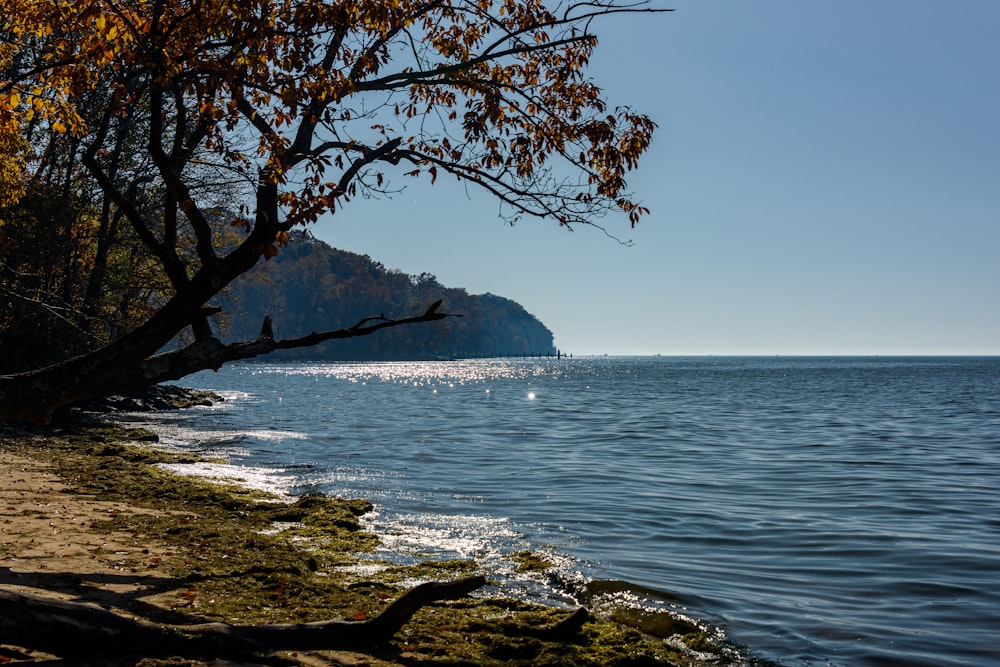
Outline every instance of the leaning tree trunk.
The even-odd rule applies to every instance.
[[[198,281],[192,280],[188,289],[178,293],[144,324],[121,338],[96,351],[45,368],[9,376],[0,376],[0,420],[20,420],[46,423],[55,409],[83,399],[101,396],[109,381],[124,370],[141,363],[166,344],[180,331],[207,312],[204,305],[218,290],[213,291],[212,276],[206,275]]]
[[[149,319],[131,332],[98,350],[45,368],[9,376],[0,376],[0,420],[47,422],[55,409],[81,400],[106,395],[116,376],[146,361],[185,328],[219,311],[205,305],[233,280],[253,267],[262,255],[265,246],[274,240],[278,228],[274,223],[258,225],[238,247],[222,258],[213,256],[203,258],[201,266],[189,280],[177,281],[175,294]],[[260,202],[276,198],[274,187],[258,194],[258,210],[271,210]]]
[[[46,421],[55,408],[84,399],[119,394],[137,393],[154,384],[178,379],[202,370],[217,370],[226,363],[252,358],[278,350],[312,346],[328,340],[367,336],[385,328],[436,321],[453,316],[438,310],[442,303],[439,299],[422,314],[396,319],[380,316],[364,318],[353,326],[289,339],[276,339],[268,335],[253,341],[224,344],[213,337],[197,340],[187,347],[154,356],[136,358],[125,364],[107,348],[99,352],[38,371],[9,376],[0,376],[0,420]],[[99,365],[103,358],[107,366]]]

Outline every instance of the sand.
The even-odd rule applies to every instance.
[[[75,491],[47,463],[6,450],[0,438],[0,588],[73,601],[86,601],[115,609],[127,600],[130,607],[141,609],[143,604],[167,606],[176,595],[177,583],[172,577],[159,575],[160,566],[176,555],[170,546],[148,535],[107,529],[107,519],[115,516],[169,514],[125,503],[101,500]],[[283,664],[297,664],[309,667],[340,665],[388,665],[376,658],[347,651],[326,651],[321,656],[316,653],[287,654]],[[223,660],[151,659],[123,658],[99,663],[115,667],[222,667],[258,667],[258,662],[246,663]],[[0,664],[18,653],[0,647]],[[55,657],[35,652],[35,660],[50,660]],[[183,513],[168,513],[174,516],[188,516]],[[30,660],[14,664],[33,664]]]
[[[91,524],[95,521],[123,513],[140,513],[153,514],[153,510],[100,500],[72,492],[48,464],[0,449],[0,570],[0,584],[8,589],[71,599],[85,597],[92,601],[101,598],[101,590],[113,595],[141,596],[142,592],[162,590],[167,584],[165,578],[156,576],[159,563],[173,555],[167,545],[151,541],[149,537],[98,529]],[[146,572],[135,572],[137,560],[147,564]]]

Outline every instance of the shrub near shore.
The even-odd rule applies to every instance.
[[[414,582],[451,579],[480,573],[474,561],[431,561],[407,566],[373,561],[378,538],[363,529],[358,518],[372,508],[367,501],[308,496],[290,504],[257,491],[177,475],[154,466],[158,463],[195,462],[195,457],[133,443],[155,440],[155,434],[99,424],[47,430],[0,431],[0,446],[50,463],[73,492],[124,503],[141,511],[111,513],[89,523],[87,530],[127,537],[135,547],[114,560],[116,569],[136,575],[155,575],[156,585],[146,594],[134,594],[115,601],[115,606],[157,622],[180,623],[202,620],[234,624],[295,623],[335,619],[362,620],[375,616]],[[387,647],[376,647],[362,664],[451,665],[566,665],[727,664],[729,653],[714,646],[698,628],[678,619],[675,640],[668,643],[619,624],[592,616],[577,633],[552,642],[535,637],[537,628],[560,622],[569,612],[509,598],[476,597],[431,605],[416,614]],[[332,664],[308,659],[342,661],[329,651],[281,655],[286,664]],[[528,553],[517,556],[532,569],[544,569],[546,563]],[[168,550],[153,552],[144,544],[169,544]]]

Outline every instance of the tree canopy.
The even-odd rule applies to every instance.
[[[99,288],[115,255],[153,264],[162,281],[151,281],[141,297],[146,307],[95,338],[88,351],[59,364],[0,379],[0,418],[45,419],[54,408],[81,398],[134,388],[280,347],[309,344],[307,340],[221,345],[209,326],[214,296],[264,258],[275,256],[294,230],[340,210],[356,197],[389,197],[412,179],[456,178],[495,196],[506,219],[545,218],[568,227],[595,224],[614,211],[634,225],[646,211],[628,189],[625,177],[648,147],[655,126],[651,119],[626,107],[611,107],[585,70],[598,39],[592,29],[606,15],[662,11],[616,0],[546,3],[541,0],[143,0],[0,0],[0,225],[62,226],[71,240],[82,222],[91,225],[96,242],[89,268],[100,275],[73,311],[99,310]],[[414,317],[362,321],[332,337],[360,336],[385,327],[446,317],[436,306]],[[41,191],[74,205],[60,215],[20,215]],[[188,326],[192,342],[172,353],[155,354]]]

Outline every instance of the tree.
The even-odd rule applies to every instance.
[[[1,0],[4,78],[0,83],[0,146],[31,181],[45,162],[40,137],[70,137],[68,157],[126,222],[170,285],[164,299],[148,317],[121,336],[89,352],[47,367],[0,378],[0,419],[46,420],[57,407],[83,398],[128,391],[272,350],[373,333],[381,328],[446,318],[436,304],[419,315],[398,319],[366,318],[351,327],[290,340],[266,339],[223,345],[213,336],[208,318],[219,311],[211,301],[231,282],[280,250],[293,230],[341,209],[357,196],[389,196],[400,187],[391,179],[454,177],[497,197],[508,220],[529,216],[551,219],[563,226],[594,225],[600,217],[616,210],[635,224],[646,211],[627,190],[625,176],[648,147],[655,123],[625,107],[608,108],[599,87],[584,75],[597,40],[591,28],[596,19],[616,14],[660,11],[639,3],[561,3],[549,10],[541,0],[364,0],[336,3],[325,0]],[[156,354],[187,327],[192,342],[172,352]],[[238,244],[220,243],[217,233],[225,223],[241,233]],[[224,221],[218,220],[219,200],[245,202]],[[122,140],[135,152],[130,164],[122,164]],[[7,189],[0,197],[15,200],[21,193]],[[0,185],[17,181],[0,170]]]

